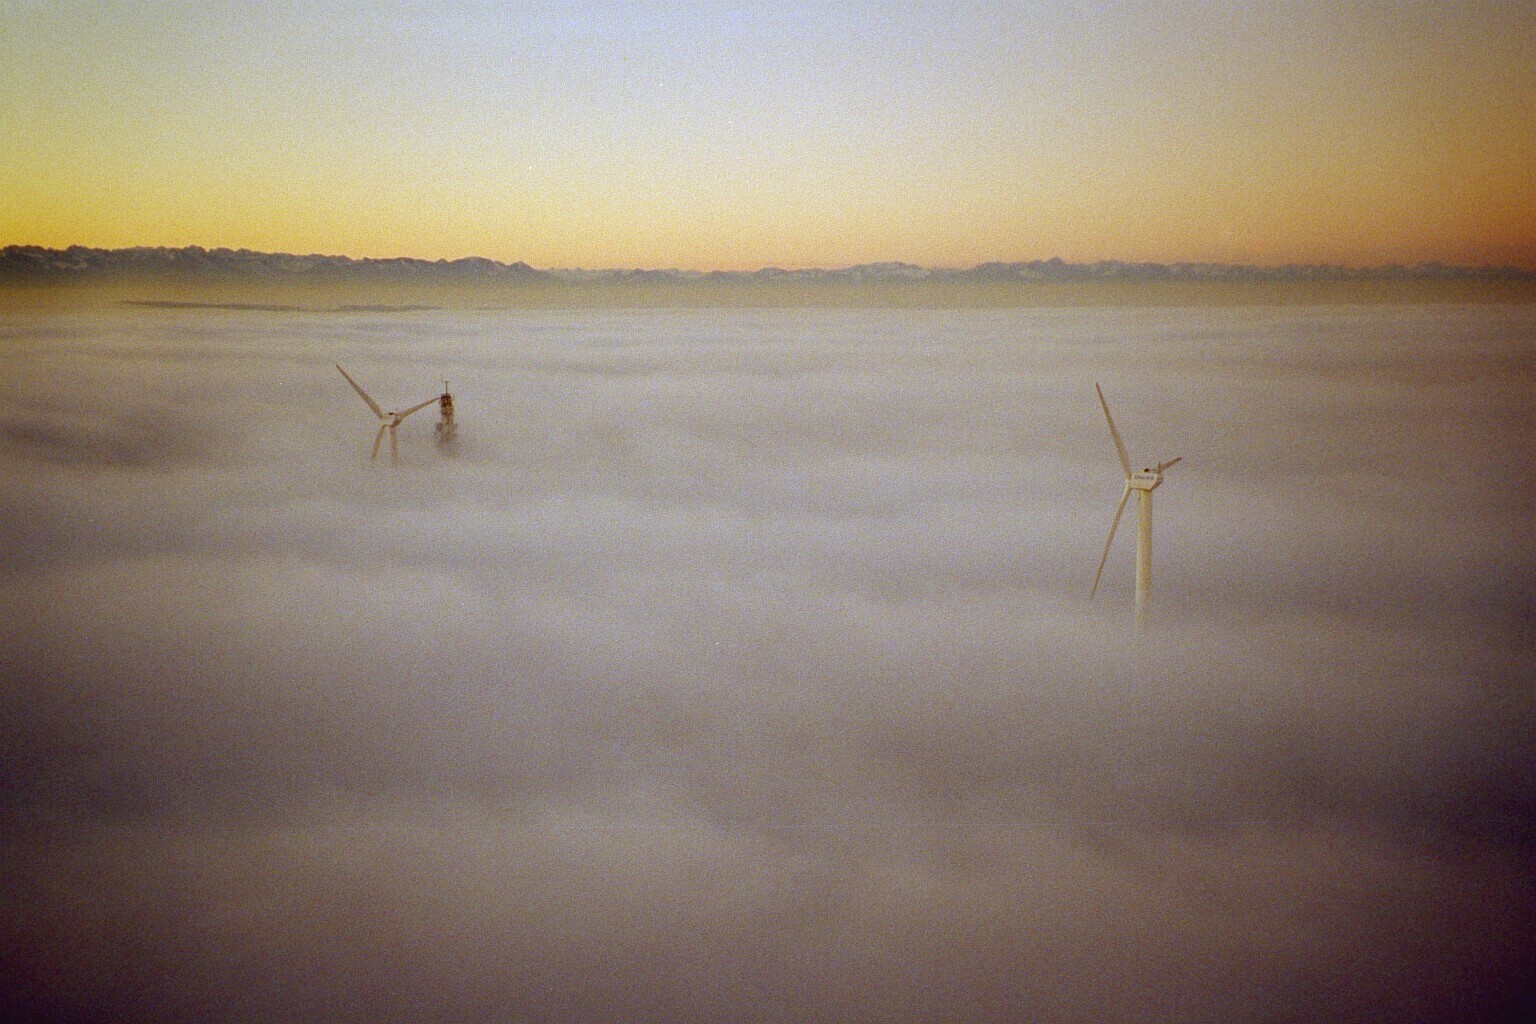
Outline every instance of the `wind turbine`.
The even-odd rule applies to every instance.
[[[456,438],[456,427],[454,419],[454,404],[446,378],[443,383],[443,392],[438,400],[440,411],[440,419],[436,426],[437,437],[440,444],[448,444]]]
[[[376,459],[384,433],[388,431],[391,444],[391,465],[398,464],[398,442],[396,430],[405,417],[439,400],[431,398],[410,408],[395,412],[385,413],[372,397],[337,363],[337,369],[381,421],[378,431],[375,436],[370,462]]]
[[[1162,483],[1164,471],[1183,459],[1179,457],[1133,473],[1126,449],[1111,415],[1099,385],[1094,383],[1125,477],[1125,488],[1119,502],[1096,574],[1090,599],[1094,596],[1121,516],[1132,490],[1138,494],[1138,507],[1136,581],[1136,623],[1138,628],[1145,625],[1151,590],[1152,492]]]

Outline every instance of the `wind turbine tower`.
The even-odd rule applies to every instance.
[[[444,387],[443,392],[438,400],[440,412],[440,419],[436,426],[436,434],[440,444],[448,444],[456,438],[456,426],[454,418],[454,402],[448,386],[448,380],[443,380]]]
[[[1162,483],[1164,471],[1183,459],[1179,457],[1133,472],[1124,444],[1112,418],[1100,387],[1096,382],[1095,386],[1125,477],[1125,488],[1116,510],[1095,578],[1090,598],[1095,595],[1119,521],[1131,493],[1135,491],[1138,499],[1136,581],[1136,623],[1138,628],[1144,627],[1147,620],[1151,596],[1152,572],[1152,493]]]

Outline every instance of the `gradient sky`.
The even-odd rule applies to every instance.
[[[1536,17],[1529,2],[1230,2],[943,4],[238,3],[0,2],[0,244],[224,246],[359,256],[490,257],[545,266],[727,268],[834,266],[891,258],[940,267],[1037,258],[1375,263],[1431,261],[1536,265],[1536,74]]]

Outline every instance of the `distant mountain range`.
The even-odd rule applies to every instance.
[[[480,258],[432,261],[408,258],[364,259],[325,255],[298,255],[194,246],[180,248],[146,247],[103,249],[74,246],[63,249],[12,245],[0,250],[0,281],[55,281],[147,277],[231,281],[302,281],[306,280],[409,281],[527,281],[547,277],[522,262],[507,264]]]
[[[915,282],[954,283],[1001,283],[1047,281],[1156,281],[1271,282],[1379,280],[1536,280],[1536,270],[1507,266],[1453,266],[1436,262],[1361,268],[1324,264],[1251,265],[1216,263],[1103,261],[1071,264],[1058,258],[1023,262],[985,262],[968,269],[926,268],[903,262],[878,262],[831,270],[766,268],[749,272],[654,270],[537,270],[520,260],[509,264],[478,257],[435,261],[409,258],[380,259],[256,252],[247,249],[145,247],[106,249],[71,246],[63,250],[13,244],[0,249],[0,282],[75,282],[143,278],[231,282],[349,282],[557,284],[811,284],[844,285]]]

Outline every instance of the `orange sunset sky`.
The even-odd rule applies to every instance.
[[[699,4],[0,2],[0,244],[218,246],[359,256],[486,257],[544,267],[821,268],[886,259],[943,267],[1039,258],[1372,264],[1428,261],[1536,266],[1536,12],[1530,2],[1314,2]]]

